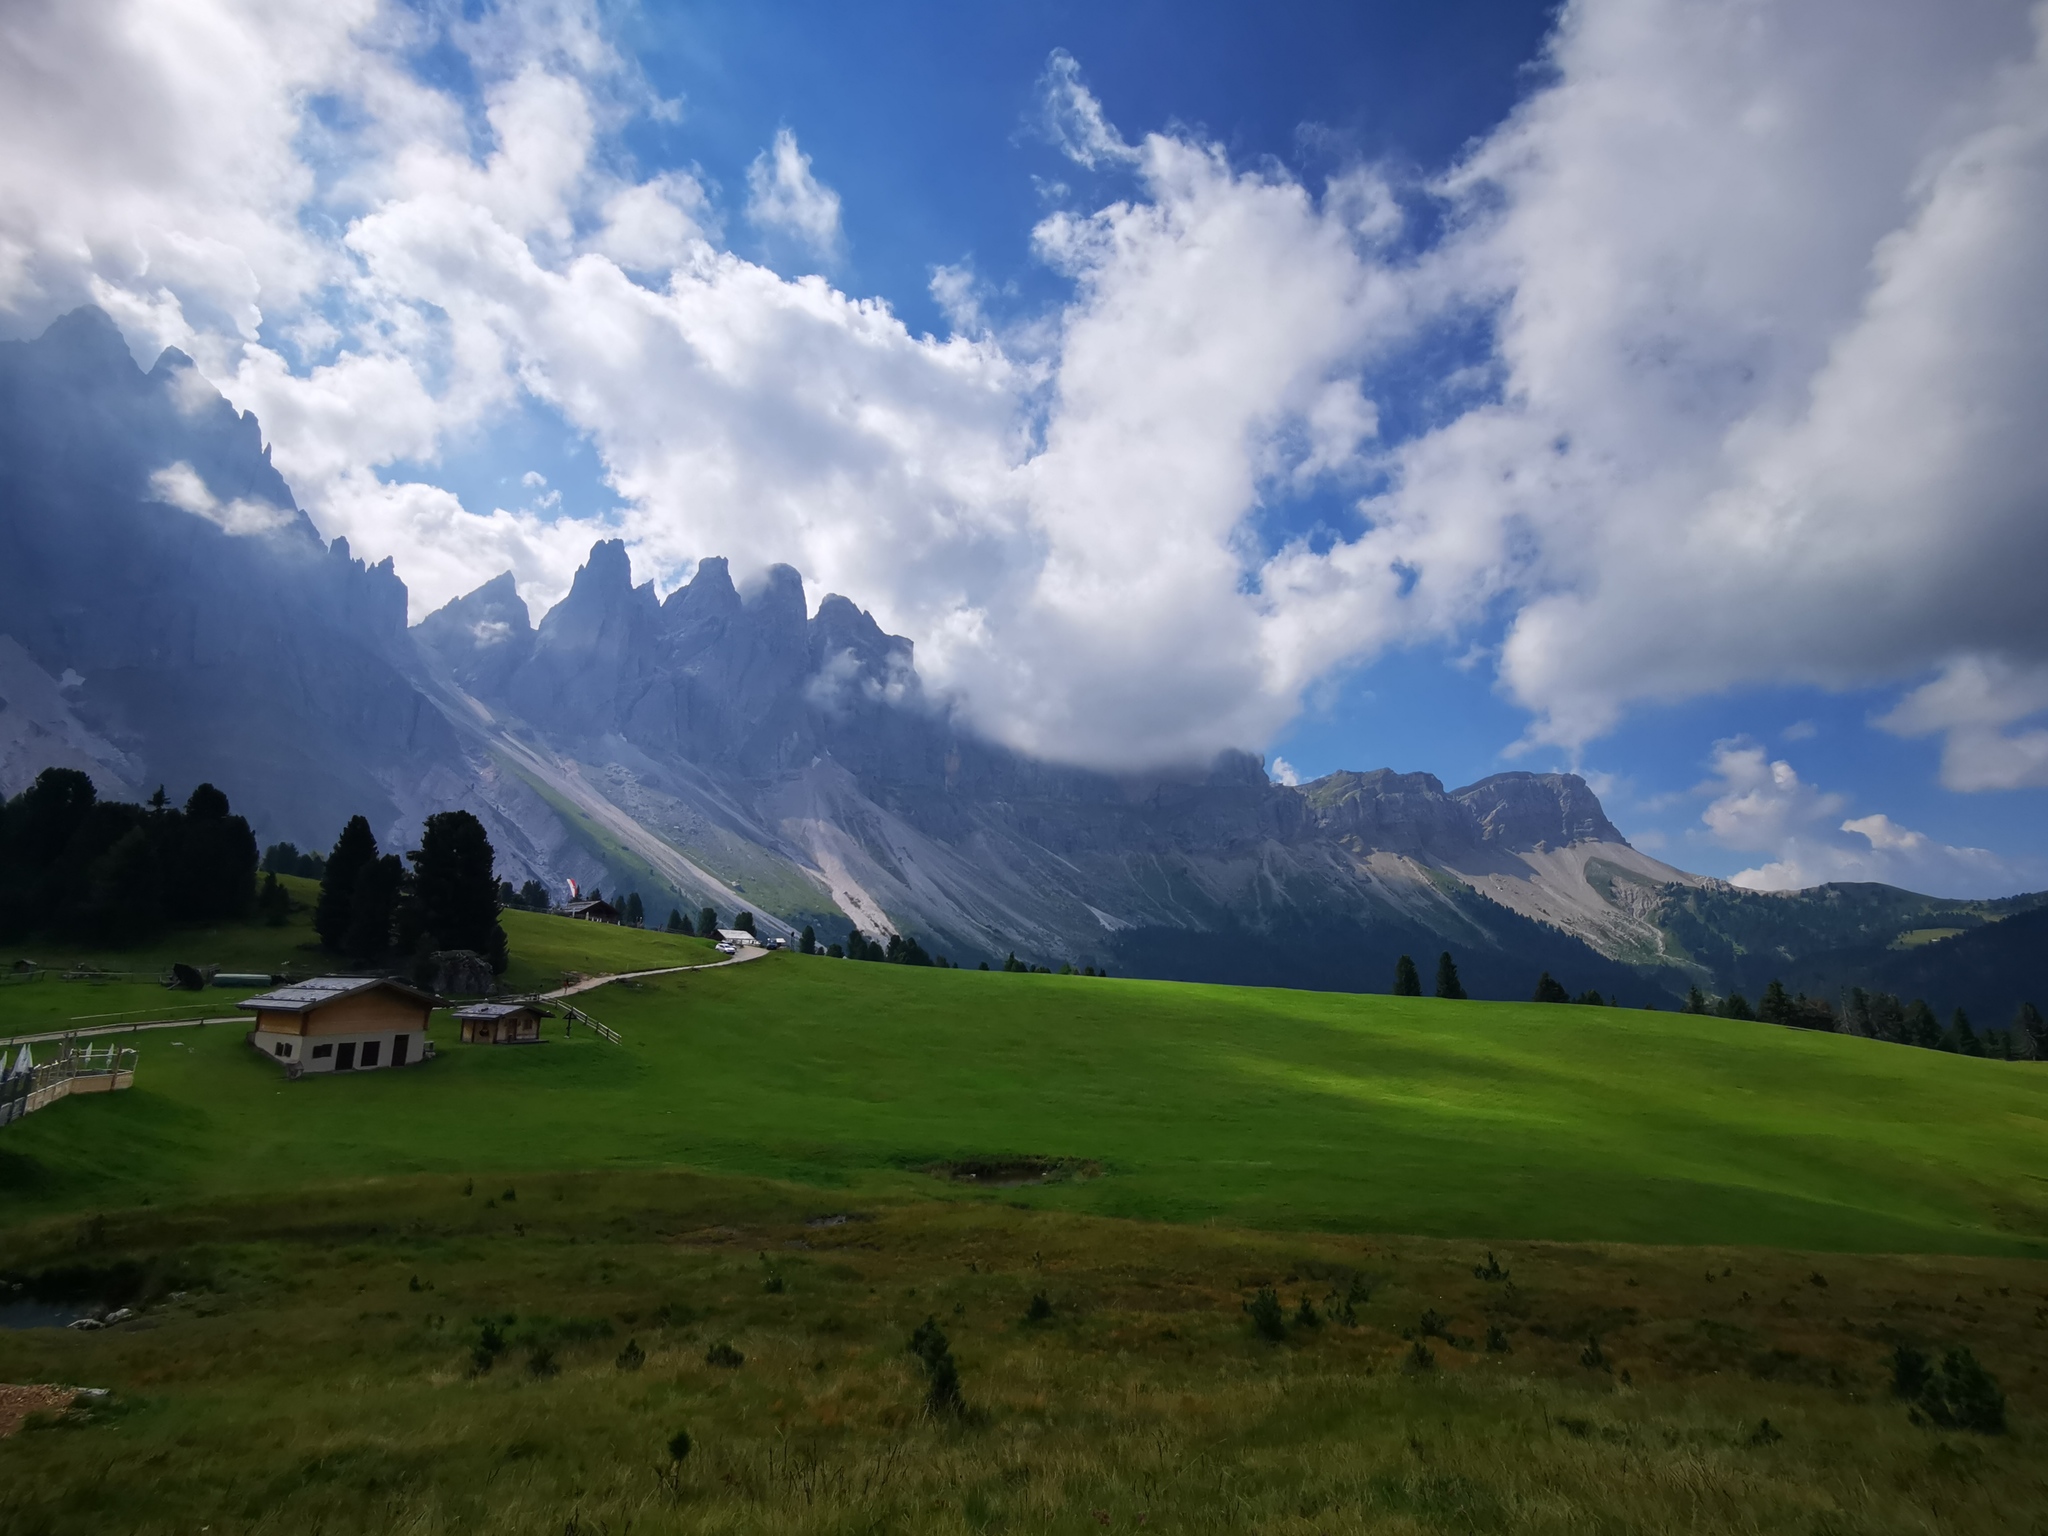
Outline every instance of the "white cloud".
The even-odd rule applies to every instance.
[[[1107,165],[1135,166],[1142,161],[1142,151],[1126,142],[1106,116],[1098,99],[1082,82],[1079,62],[1064,49],[1055,49],[1040,83],[1040,122],[1047,137],[1071,159],[1091,171]],[[1060,187],[1057,193],[1063,197],[1068,189]]]
[[[800,150],[794,133],[786,127],[778,130],[770,149],[762,152],[749,167],[747,216],[757,227],[790,237],[820,259],[830,262],[837,256],[841,242],[841,201],[837,193],[817,180],[813,173],[811,158]]]
[[[2048,664],[2022,665],[1997,656],[1964,656],[1951,661],[1937,678],[1908,693],[1878,724],[1898,735],[1913,737],[1944,733],[1942,780],[1948,788],[1964,791],[2048,786],[2048,727],[2009,731],[2012,725],[2048,711]]]
[[[1885,718],[1890,730],[1945,734],[1944,779],[1959,789],[2043,783],[2048,626],[2031,586],[2048,563],[2048,434],[2048,65],[2020,7],[1911,0],[1574,0],[1558,22],[1548,81],[1433,188],[1447,235],[1420,255],[1405,248],[1401,197],[1368,166],[1314,187],[1178,131],[1125,138],[1062,53],[1049,62],[1041,96],[1044,129],[1079,166],[1123,173],[1127,195],[1090,213],[1061,188],[1035,249],[1073,283],[1071,301],[1017,331],[991,329],[967,265],[933,270],[951,338],[914,337],[887,308],[734,256],[696,174],[626,175],[615,134],[630,113],[661,110],[578,0],[490,7],[473,23],[376,3],[27,4],[11,11],[0,95],[0,305],[19,334],[89,296],[110,308],[144,358],[172,340],[263,426],[295,491],[323,530],[398,561],[421,611],[509,566],[539,607],[560,594],[588,542],[616,530],[664,583],[708,553],[790,562],[918,641],[920,666],[1004,740],[1079,760],[1122,766],[1267,743],[1331,669],[1422,636],[1472,635],[1507,615],[1506,643],[1469,649],[1538,720],[1531,738],[1577,748],[1635,703],[1771,681],[1857,686],[1942,672]],[[382,478],[490,421],[527,393],[589,434],[626,509],[607,526],[460,505],[446,491]],[[785,130],[749,174],[748,219],[828,260],[842,239],[839,202]],[[1440,425],[1404,443],[1382,441],[1390,366],[1419,337],[1493,318],[1493,345],[1427,385]],[[1357,538],[1265,553],[1249,531],[1263,512],[1309,487],[1369,485]],[[1731,830],[1784,812],[1780,832],[1870,860],[1907,855],[1812,814],[1758,751],[1755,784],[1719,813]],[[473,63],[485,126],[403,63],[435,26]]]
[[[295,522],[295,512],[255,498],[235,498],[223,504],[189,462],[177,461],[152,473],[149,480],[150,495],[158,500],[216,524],[227,533],[238,536],[249,536],[279,530]]]
[[[1283,757],[1275,756],[1269,767],[1269,776],[1274,783],[1290,787],[1297,786],[1300,781],[1298,771]]]
[[[1763,748],[1745,740],[1719,743],[1713,760],[1714,776],[1699,789],[1714,796],[1701,816],[1709,835],[1719,846],[1745,853],[1769,853],[1770,860],[1732,876],[1733,884],[1759,890],[1799,889],[1832,881],[1878,881],[1947,896],[1980,896],[2006,893],[2021,883],[2021,872],[1985,849],[1944,845],[1879,813],[1836,821],[1848,801],[1802,780],[1789,761],[1769,759]]]

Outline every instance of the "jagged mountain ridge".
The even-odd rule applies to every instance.
[[[923,693],[909,640],[887,635],[849,599],[828,595],[811,617],[799,573],[780,565],[742,597],[722,559],[709,559],[664,601],[632,581],[623,544],[600,541],[562,602],[533,627],[504,575],[428,617],[414,633],[484,718],[525,725],[602,794],[672,844],[715,866],[736,839],[782,863],[789,920],[841,914],[874,929],[908,928],[959,954],[1000,953],[1007,947],[1100,962],[1148,930],[1268,929],[1340,912],[1364,923],[1487,949],[1508,918],[1475,891],[1537,922],[1571,929],[1597,910],[1599,925],[1654,953],[1655,930],[1596,896],[1584,882],[1589,847],[1642,881],[1691,879],[1630,849],[1582,781],[1571,775],[1502,774],[1450,793],[1430,774],[1337,774],[1298,789],[1270,783],[1256,758],[1229,753],[1204,770],[1117,776],[1034,761],[978,737]]]
[[[348,813],[367,812],[387,846],[406,847],[426,813],[461,805],[483,815],[507,876],[643,889],[653,900],[757,910],[772,930],[808,920],[912,931],[960,959],[1007,951],[1142,972],[1311,985],[1383,988],[1394,951],[1457,950],[1476,991],[1522,996],[1540,964],[1602,989],[1719,980],[1718,949],[1682,940],[1690,893],[1726,891],[1629,848],[1583,782],[1568,775],[1501,774],[1452,791],[1427,774],[1337,773],[1296,789],[1269,783],[1257,758],[1232,753],[1203,768],[1114,776],[1030,760],[974,735],[921,688],[912,647],[840,595],[811,612],[798,573],[780,566],[743,594],[715,558],[666,599],[632,580],[623,546],[601,541],[567,597],[534,625],[509,576],[490,581],[408,631],[399,573],[322,540],[269,460],[255,417],[235,411],[173,350],[144,372],[106,316],[88,308],[66,317],[35,342],[0,344],[0,792],[14,792],[50,763],[86,768],[109,794],[220,782],[266,837],[322,846]]]

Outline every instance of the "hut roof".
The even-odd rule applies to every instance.
[[[553,1017],[553,1012],[534,1002],[514,1002],[477,1003],[454,1009],[452,1016],[459,1020],[477,1022],[490,1022],[506,1018],[520,1013],[531,1013],[539,1017]]]
[[[244,1009],[272,1012],[303,1013],[328,1003],[379,988],[392,990],[429,1007],[440,1006],[443,1001],[433,994],[392,978],[320,977],[288,984],[261,995],[246,999],[237,1006]]]

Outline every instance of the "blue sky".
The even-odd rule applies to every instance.
[[[0,78],[0,127],[25,149],[0,178],[0,314],[16,334],[87,298],[109,307],[141,358],[175,343],[264,428],[308,512],[362,553],[394,556],[423,610],[509,567],[539,615],[597,536],[626,536],[639,576],[670,588],[705,554],[730,554],[743,580],[782,559],[919,641],[921,665],[977,725],[1026,749],[1119,769],[1245,745],[1297,776],[1382,764],[1463,782],[1508,768],[1578,767],[1640,844],[1679,865],[1773,887],[1861,877],[1974,894],[2048,884],[2048,634],[2037,592],[2048,555],[2048,462],[2030,424],[2048,402],[2048,69],[2018,0],[1764,1],[1742,14],[1706,0],[1410,5],[617,5],[558,0],[444,7],[191,0],[139,30],[33,7],[65,69]]]

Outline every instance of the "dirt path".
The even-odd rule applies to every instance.
[[[729,966],[763,958],[770,950],[748,946],[729,958],[716,962],[589,977],[570,986],[537,995],[541,1001],[562,1000],[612,983]]]

